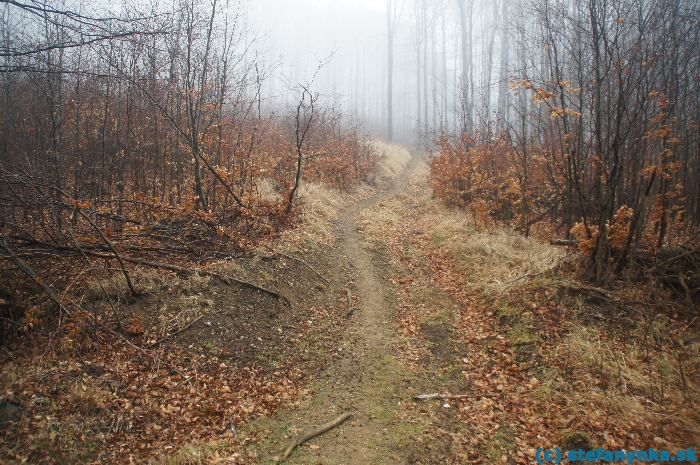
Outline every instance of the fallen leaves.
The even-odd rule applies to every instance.
[[[254,366],[236,367],[211,354],[194,354],[175,347],[158,351],[152,359],[116,338],[106,341],[103,349],[79,359],[63,360],[55,355],[39,359],[28,356],[4,367],[16,377],[14,382],[4,381],[2,386],[7,394],[27,409],[27,414],[18,427],[1,431],[3,440],[23,445],[18,448],[1,450],[0,459],[10,462],[52,463],[56,459],[73,463],[88,460],[92,463],[145,463],[168,449],[178,449],[188,443],[209,441],[233,436],[231,431],[253,418],[264,415],[295,398],[306,375],[297,367],[284,367],[270,373]],[[105,367],[101,376],[89,376],[84,368],[88,366]],[[26,365],[23,361],[33,361],[34,366]],[[84,445],[88,438],[92,446]]]
[[[510,281],[513,270],[534,260],[521,254],[503,253],[506,247],[523,250],[517,240],[489,245],[486,235],[474,232],[455,220],[449,227],[460,229],[448,237],[439,226],[444,210],[427,197],[421,185],[414,185],[413,189],[386,202],[366,216],[364,225],[371,239],[370,246],[379,253],[387,252],[396,271],[389,277],[397,295],[396,325],[404,340],[401,349],[403,362],[416,369],[425,369],[427,360],[434,359],[421,332],[421,322],[432,317],[445,302],[435,300],[435,309],[420,298],[426,289],[436,289],[448,294],[451,301],[462,303],[455,310],[458,320],[455,334],[464,345],[462,355],[464,382],[472,393],[487,392],[499,393],[495,398],[465,398],[449,402],[459,413],[461,424],[454,436],[451,454],[458,463],[500,463],[505,456],[508,463],[527,464],[534,462],[536,448],[566,443],[568,431],[584,433],[591,445],[615,448],[641,449],[660,446],[662,438],[690,438],[697,425],[680,418],[674,405],[684,396],[669,397],[670,390],[681,391],[667,384],[664,395],[650,389],[630,391],[633,385],[650,384],[641,379],[634,383],[622,378],[618,385],[610,385],[602,360],[583,363],[593,352],[593,346],[582,347],[580,355],[567,355],[563,345],[573,328],[583,325],[557,296],[557,289],[546,287],[546,279],[534,284],[529,278],[498,294],[487,281]],[[624,364],[649,378],[680,371],[641,358],[635,344],[645,344],[637,332],[633,341],[629,330],[621,336],[608,326],[598,337],[599,345],[608,347],[600,357],[618,354],[618,367]],[[484,257],[463,255],[453,243],[469,243],[477,236]],[[650,349],[661,359],[674,351],[672,347]],[[685,363],[685,371],[697,373],[697,363]],[[543,245],[535,252],[546,257],[548,253]],[[614,356],[609,356],[611,367],[615,371]],[[653,400],[664,397],[663,405]]]

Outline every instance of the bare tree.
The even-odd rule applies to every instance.
[[[302,178],[302,169],[305,158],[304,151],[305,144],[308,140],[309,132],[313,126],[315,114],[315,104],[318,97],[309,90],[309,86],[302,85],[300,95],[299,101],[296,108],[295,125],[295,141],[294,148],[296,160],[296,165],[293,185],[289,192],[287,201],[286,212],[290,213],[293,207],[293,203]]]
[[[473,70],[472,26],[473,0],[456,0],[459,11],[459,15],[461,35],[462,80],[462,85],[461,102],[463,115],[462,130],[469,135],[473,132]]]
[[[498,97],[496,117],[496,132],[501,133],[506,124],[508,119],[509,79],[508,71],[509,59],[509,0],[501,0],[500,26],[499,30],[500,38],[500,60],[498,86]]]
[[[387,15],[386,19],[387,23],[387,111],[387,136],[389,141],[393,141],[394,127],[394,104],[393,100],[394,96],[394,42],[400,19],[400,4],[398,0],[387,0]]]

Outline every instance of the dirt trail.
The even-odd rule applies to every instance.
[[[268,443],[263,446],[264,463],[273,463],[288,443],[301,432],[328,421],[343,413],[350,412],[354,416],[341,426],[299,447],[285,463],[296,464],[353,465],[406,463],[405,449],[419,428],[413,420],[409,422],[402,421],[402,403],[424,383],[416,373],[409,370],[398,361],[395,354],[393,319],[394,309],[391,302],[390,287],[384,279],[388,274],[385,263],[363,246],[364,236],[358,228],[358,219],[362,212],[376,204],[400,193],[406,188],[412,172],[423,163],[422,159],[414,156],[390,189],[348,208],[340,225],[341,248],[355,271],[356,282],[352,291],[356,297],[345,340],[339,342],[337,352],[341,354],[321,376],[314,387],[315,397],[304,402],[299,407],[279,413],[270,419]]]
[[[407,186],[409,175],[421,160],[413,156],[410,162],[396,182],[394,187],[388,191],[351,208],[342,224],[343,245],[346,253],[357,273],[358,314],[356,318],[355,330],[359,336],[355,356],[359,358],[356,369],[361,368],[365,372],[356,372],[354,377],[360,376],[365,379],[350,380],[356,384],[347,384],[346,388],[355,390],[357,421],[349,429],[348,436],[355,436],[353,448],[345,453],[345,463],[352,464],[385,463],[398,463],[398,456],[377,455],[389,452],[386,447],[392,448],[393,444],[383,444],[383,437],[391,438],[388,432],[395,418],[373,416],[373,412],[390,409],[397,404],[396,393],[392,387],[394,380],[401,380],[402,376],[397,371],[397,362],[393,357],[391,343],[394,336],[392,325],[392,312],[386,293],[385,284],[380,277],[384,274],[373,262],[370,253],[362,246],[363,240],[362,233],[358,231],[358,219],[361,212],[384,199],[398,194]]]
[[[259,420],[253,435],[259,464],[273,464],[294,438],[347,412],[354,416],[340,426],[298,447],[286,463],[301,465],[425,465],[479,463],[530,464],[541,444],[561,445],[562,450],[593,447],[596,443],[616,448],[633,436],[616,426],[606,425],[613,404],[617,415],[627,415],[638,400],[623,390],[608,398],[608,390],[583,394],[576,386],[586,385],[609,386],[599,363],[608,359],[608,373],[619,372],[619,359],[607,354],[620,345],[599,345],[607,323],[581,325],[576,316],[582,302],[560,296],[559,284],[545,276],[558,268],[564,256],[561,250],[498,228],[476,229],[473,219],[434,200],[427,179],[428,167],[424,160],[414,157],[389,190],[347,208],[338,227],[338,239],[323,257],[336,264],[327,295],[331,295],[336,316],[334,328],[324,327],[331,340],[325,347],[311,342],[301,348],[315,352],[323,370],[313,375],[313,384],[296,405]],[[640,448],[676,433],[659,424],[655,432],[633,440]],[[354,313],[345,321],[342,300],[348,287],[356,297]],[[414,402],[412,396],[429,393],[455,394],[439,401]],[[529,276],[543,277],[540,281],[510,287],[512,283]],[[586,418],[578,416],[584,401],[597,414]],[[577,372],[569,370],[572,363],[579,367]]]

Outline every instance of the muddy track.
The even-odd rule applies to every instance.
[[[273,421],[267,445],[263,447],[263,459],[260,463],[275,463],[284,447],[301,432],[327,422],[344,413],[352,413],[352,418],[337,428],[296,449],[285,463],[294,464],[354,465],[406,463],[404,448],[410,442],[415,426],[401,422],[401,401],[406,401],[407,391],[416,391],[421,381],[397,360],[393,343],[395,336],[392,319],[394,312],[387,283],[383,278],[389,274],[386,263],[366,249],[366,239],[358,227],[358,219],[365,210],[404,191],[415,168],[424,161],[414,155],[408,165],[388,189],[381,193],[350,207],[345,211],[339,226],[340,247],[354,271],[355,282],[348,285],[356,298],[344,340],[338,342],[339,357],[327,368],[316,383],[314,398],[305,400],[301,406],[279,413]]]

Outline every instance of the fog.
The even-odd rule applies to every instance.
[[[538,131],[525,116],[534,111],[539,117],[544,108],[527,95],[534,80],[543,88],[565,82],[579,82],[574,88],[589,88],[586,66],[593,56],[591,9],[599,2],[510,0],[192,0],[136,2],[127,1],[65,2],[66,12],[52,10],[59,20],[46,20],[36,14],[39,2],[4,4],[2,20],[4,44],[0,51],[0,71],[43,71],[57,54],[50,51],[61,50],[59,65],[71,73],[91,73],[129,80],[137,77],[172,83],[187,76],[180,86],[187,88],[198,80],[200,92],[219,92],[218,101],[241,105],[238,90],[269,113],[291,116],[302,85],[318,97],[318,104],[339,108],[346,120],[360,125],[369,134],[406,142],[422,141],[424,147],[443,133],[454,137],[465,133],[487,139],[505,132],[527,138]],[[600,3],[597,21],[604,25],[603,32],[631,39],[619,42],[630,46],[636,40],[660,43],[647,31],[653,21],[665,18],[667,13],[652,13],[654,4],[630,0]],[[680,1],[674,10],[685,20],[696,16],[698,2]],[[640,20],[634,24],[627,17],[633,9]],[[195,34],[187,38],[187,26],[194,28]],[[53,22],[54,28],[45,28],[43,22]],[[70,11],[88,15],[81,19]],[[562,108],[571,102],[558,102]]]
[[[295,95],[290,90],[297,83],[307,84],[327,102],[334,101],[341,105],[346,116],[361,123],[372,134],[386,135],[388,123],[388,41],[387,2],[382,0],[338,1],[304,0],[296,1],[274,0],[256,0],[245,4],[250,32],[255,38],[255,47],[271,74],[265,89],[266,98],[292,103]],[[460,75],[459,12],[455,1],[416,2],[392,0],[392,14],[394,27],[393,124],[394,139],[411,140],[420,132],[440,127],[453,129],[458,126]],[[484,18],[494,7],[494,3],[483,1],[475,3],[471,14],[474,32],[472,39],[474,48],[483,47],[485,27],[493,28],[490,21]],[[480,92],[482,88],[494,89],[495,79],[488,83],[478,83]],[[481,59],[478,53],[473,59],[477,67]]]
[[[64,56],[85,61],[84,54],[95,53],[102,66],[114,67],[118,64],[105,62],[110,47],[120,46],[140,48],[136,43],[157,30],[160,44],[153,44],[162,52],[184,39],[182,27],[189,13],[197,32],[193,37],[202,53],[207,45],[203,39],[209,16],[213,27],[211,54],[221,58],[226,52],[226,35],[235,36],[236,54],[263,78],[260,90],[265,109],[280,114],[297,102],[300,84],[319,96],[319,104],[339,107],[346,119],[358,123],[371,134],[409,141],[440,131],[455,133],[475,127],[477,120],[496,119],[495,100],[500,99],[500,117],[504,120],[507,106],[505,90],[510,68],[507,58],[508,4],[523,2],[479,0],[216,0],[181,0],[176,2],[68,2],[64,8],[86,16],[90,21],[84,22],[70,14],[57,16],[65,23],[60,31],[42,30],[41,18],[35,15],[32,4],[4,7],[8,46],[3,69],[24,69],[29,57],[40,59],[44,44],[56,42],[62,34],[70,39],[60,46]],[[138,28],[138,34],[126,42],[119,40],[125,28]],[[167,79],[167,57],[163,53],[161,79]],[[229,63],[231,76],[241,72]],[[90,42],[85,48],[79,44],[87,38]],[[390,59],[393,73],[389,77]]]
[[[272,71],[265,90],[268,97],[280,98],[285,101],[293,101],[295,95],[288,89],[298,83],[309,84],[312,91],[320,93],[323,101],[336,101],[341,104],[346,115],[360,120],[376,129],[384,123],[385,107],[378,102],[386,102],[386,57],[385,4],[382,0],[348,1],[337,1],[304,0],[291,2],[283,0],[261,0],[248,3],[249,26],[257,36],[256,48],[260,50],[265,63]]]
[[[584,442],[628,451],[684,447],[698,438],[699,355],[700,239],[700,0],[0,0],[0,371],[0,463],[159,463],[320,463],[532,463],[537,448]]]

